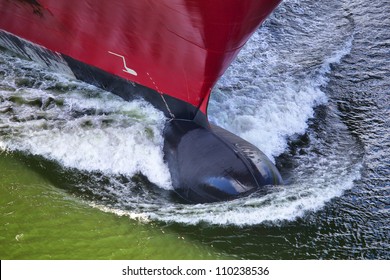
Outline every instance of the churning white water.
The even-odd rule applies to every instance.
[[[329,82],[327,76],[332,71],[332,67],[351,51],[354,39],[351,35],[332,38],[332,44],[326,42],[337,27],[325,18],[336,16],[331,12],[327,13],[322,21],[314,19],[303,22],[297,17],[287,23],[284,17],[285,11],[303,17],[310,12],[299,6],[299,1],[285,1],[264,25],[254,35],[214,89],[209,109],[209,116],[212,121],[256,145],[283,169],[287,161],[292,161],[294,166],[281,170],[287,185],[276,187],[265,196],[254,195],[232,201],[219,203],[192,205],[183,204],[163,196],[133,190],[141,187],[150,190],[150,186],[139,182],[132,182],[133,176],[142,173],[159,190],[168,192],[172,189],[168,168],[163,159],[163,140],[162,133],[165,121],[163,114],[144,101],[127,102],[109,93],[59,74],[54,74],[33,63],[12,56],[4,51],[0,53],[0,151],[19,151],[31,155],[37,155],[59,163],[65,169],[75,169],[92,177],[81,185],[104,198],[87,202],[102,210],[145,221],[154,220],[192,224],[198,223],[247,225],[296,219],[307,212],[319,210],[330,200],[353,186],[353,181],[359,178],[360,162],[355,153],[359,148],[338,115],[336,109],[331,107],[323,90]],[[308,143],[298,147],[298,154],[291,155],[292,143],[304,134]],[[322,106],[330,106],[327,116],[316,116],[316,109]],[[118,180],[119,176],[126,177],[129,181]],[[278,159],[283,154],[287,155],[287,159]]]
[[[99,171],[108,174],[122,174],[130,177],[139,172],[147,176],[150,181],[165,189],[171,189],[170,177],[167,165],[163,161],[162,148],[163,144],[162,131],[165,121],[163,114],[144,101],[125,102],[120,98],[112,94],[80,82],[68,79],[68,77],[50,73],[33,63],[9,57],[2,53],[3,66],[5,75],[2,85],[0,110],[1,114],[1,132],[0,144],[3,150],[17,150],[36,155],[40,155],[52,160],[59,161],[63,166],[88,171]]]

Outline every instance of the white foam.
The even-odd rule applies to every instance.
[[[204,222],[209,224],[222,225],[230,225],[243,226],[267,223],[279,224],[286,221],[293,221],[299,217],[303,217],[307,212],[317,211],[324,207],[329,201],[335,197],[341,196],[345,190],[352,188],[354,181],[360,178],[359,167],[357,164],[352,172],[348,172],[348,176],[335,176],[331,174],[318,180],[312,181],[307,178],[304,180],[295,184],[284,187],[280,187],[277,191],[262,197],[249,197],[227,202],[208,204],[186,205],[181,206],[170,204],[158,208],[152,204],[144,205],[141,212],[134,205],[134,210],[122,210],[109,207],[105,210],[115,214],[119,213],[133,219],[141,219],[145,222],[156,220],[196,225]]]
[[[94,203],[89,203],[90,206],[100,210],[101,211],[107,213],[111,213],[116,215],[120,217],[124,216],[128,217],[133,220],[138,220],[136,221],[147,223],[151,222],[151,220],[144,214],[132,213],[128,211],[119,209],[112,208]]]
[[[111,94],[82,83],[68,80],[65,76],[55,75],[50,80],[43,82],[55,83],[59,82],[67,84],[76,83],[82,87],[65,94],[60,94],[46,90],[36,89],[19,89],[15,92],[2,91],[2,95],[6,100],[11,97],[27,101],[21,104],[12,103],[12,114],[1,114],[0,122],[7,125],[7,136],[0,136],[0,149],[5,150],[16,150],[42,156],[60,163],[66,167],[89,171],[98,171],[108,174],[122,174],[128,176],[132,176],[138,173],[144,174],[152,182],[163,188],[172,189],[169,170],[163,159],[163,141],[162,132],[165,121],[163,114],[144,101],[139,100],[128,102]],[[45,108],[29,105],[28,100],[40,100],[43,104],[51,98],[63,104],[58,106],[54,101]],[[15,115],[18,121],[11,120]],[[9,84],[15,84],[12,79]],[[27,64],[31,62],[21,62]]]
[[[350,52],[352,45],[352,39],[347,40],[344,45],[323,59],[322,63],[312,71],[306,71],[303,75],[294,76],[289,71],[277,73],[277,65],[273,62],[278,60],[275,53],[268,50],[269,55],[262,59],[253,58],[253,53],[257,51],[256,43],[261,40],[257,35],[242,54],[237,63],[233,64],[213,93],[209,111],[212,121],[252,143],[265,153],[272,160],[286,150],[288,138],[296,134],[303,134],[307,128],[307,121],[314,116],[314,107],[327,102],[327,95],[320,89],[328,83],[327,75],[330,71],[330,64],[339,63],[344,56]],[[259,77],[252,77],[250,82],[237,82],[237,74],[240,81],[245,81],[254,71]],[[287,68],[289,62],[279,62]],[[274,73],[280,77],[275,80]],[[240,60],[246,62],[241,64]],[[258,74],[256,68],[260,69]]]

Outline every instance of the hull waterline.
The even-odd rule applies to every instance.
[[[233,199],[262,189],[266,186],[283,183],[280,174],[266,156],[254,146],[240,138],[209,123],[207,119],[207,107],[212,87],[223,73],[249,37],[279,3],[279,0],[264,1],[260,0],[240,0],[213,1],[203,0],[95,1],[93,5],[88,1],[20,0],[0,0],[0,45],[28,58],[39,62],[56,71],[68,74],[116,94],[127,100],[141,97],[163,111],[169,120],[164,131],[165,142],[164,152],[171,174],[173,186],[178,194],[189,202],[210,202]]]

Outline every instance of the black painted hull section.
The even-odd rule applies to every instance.
[[[63,56],[72,71],[77,78],[91,84],[113,93],[128,101],[133,100],[136,98],[142,98],[150,103],[159,110],[163,111],[166,117],[170,118],[191,120],[195,119],[202,125],[207,126],[208,124],[206,116],[195,107],[190,104],[175,98],[168,95],[161,94],[152,89],[129,81],[111,74],[92,66],[85,64],[66,56]]]
[[[178,194],[187,201],[200,203],[230,200],[257,191],[269,185],[282,184],[282,179],[278,171],[265,155],[253,145],[231,133],[217,126],[205,128],[191,121],[174,120],[166,124],[164,136],[165,140],[164,152],[171,174],[173,186]]]

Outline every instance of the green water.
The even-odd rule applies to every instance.
[[[303,1],[283,1],[266,26],[258,31],[217,86],[210,103],[210,116],[217,123],[241,136],[248,135],[255,141],[265,139],[265,149],[285,148],[275,160],[287,183],[264,196],[253,196],[222,203],[198,205],[183,204],[172,195],[161,149],[161,134],[166,118],[144,102],[127,102],[83,83],[43,70],[40,66],[0,51],[0,259],[336,259],[390,259],[390,184],[389,67],[388,40],[390,1]],[[132,219],[130,215],[139,215],[150,220],[146,222]],[[308,119],[300,118],[311,111],[314,115]],[[272,137],[266,136],[267,124]]]
[[[212,259],[221,258],[218,253],[209,248],[199,244],[193,240],[189,240],[178,233],[152,223],[141,222],[102,211],[92,207],[81,199],[55,186],[41,175],[28,166],[29,165],[16,155],[1,153],[0,158],[0,259]]]

